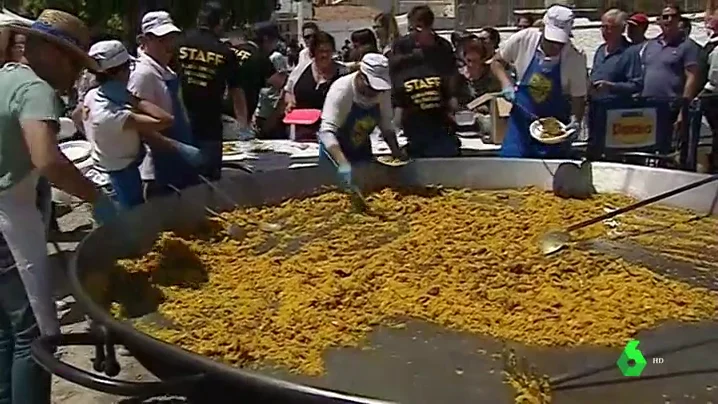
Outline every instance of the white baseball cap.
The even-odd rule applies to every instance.
[[[547,10],[543,18],[544,26],[544,36],[547,40],[562,43],[569,43],[574,21],[574,14],[572,9],[568,7],[560,5],[554,5]]]
[[[377,91],[385,91],[391,89],[391,84],[389,72],[389,64],[388,60],[384,55],[377,53],[367,53],[361,60],[359,69],[366,77],[370,87]]]
[[[88,55],[97,61],[102,71],[120,66],[128,62],[131,58],[126,48],[120,41],[114,40],[108,40],[104,41],[100,41],[92,45],[89,50]]]
[[[142,19],[141,26],[141,30],[142,34],[151,34],[155,36],[160,37],[173,33],[178,33],[182,31],[174,24],[169,12],[164,11],[153,11],[145,14]]]

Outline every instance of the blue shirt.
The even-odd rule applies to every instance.
[[[698,64],[699,49],[692,40],[682,40],[676,43],[668,43],[661,38],[647,41],[643,54],[643,62],[645,70],[644,77],[644,87],[641,95],[645,97],[670,98],[682,97],[686,80],[685,69]]]
[[[609,89],[611,95],[629,95],[641,92],[643,85],[643,72],[642,65],[638,51],[624,38],[618,48],[607,54],[605,43],[600,45],[595,54],[592,69],[590,75],[590,79],[592,83],[602,80],[614,83],[614,86]]]

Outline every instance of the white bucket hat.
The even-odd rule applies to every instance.
[[[99,41],[93,45],[92,45],[88,53],[90,57],[96,60],[102,70],[108,70],[122,65],[128,62],[131,58],[126,48],[120,41],[115,40]]]

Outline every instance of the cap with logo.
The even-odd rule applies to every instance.
[[[142,34],[150,34],[154,36],[161,37],[173,33],[179,33],[181,31],[174,23],[169,13],[165,11],[153,11],[145,14],[142,19],[141,26],[141,30]]]
[[[359,71],[366,76],[369,86],[373,89],[379,91],[385,91],[391,89],[391,84],[389,72],[389,64],[388,60],[385,56],[378,53],[367,53],[361,60],[359,68]]]
[[[628,23],[634,25],[647,25],[649,24],[649,20],[646,14],[642,13],[635,13],[628,19]]]
[[[89,56],[96,60],[102,70],[108,70],[126,64],[131,58],[124,45],[120,41],[114,40],[108,40],[106,41],[101,41],[93,44],[89,51]]]
[[[544,36],[547,40],[562,43],[567,43],[570,41],[574,20],[574,14],[572,9],[568,7],[559,5],[554,5],[547,10],[543,18],[544,28]]]

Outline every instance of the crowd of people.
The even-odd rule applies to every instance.
[[[353,187],[352,167],[372,160],[372,133],[377,127],[395,159],[461,156],[455,113],[485,94],[499,94],[513,105],[500,154],[505,157],[554,158],[570,157],[572,137],[557,145],[543,144],[530,137],[528,126],[535,118],[556,117],[570,129],[581,129],[589,100],[647,97],[684,100],[704,96],[706,117],[718,133],[718,98],[709,97],[718,90],[718,16],[705,16],[714,36],[703,49],[690,39],[691,22],[683,18],[677,5],[667,5],[658,19],[663,34],[647,40],[648,16],[609,9],[601,18],[603,40],[589,70],[585,54],[572,43],[574,11],[566,6],[551,6],[539,21],[523,15],[517,21],[518,31],[502,43],[499,31],[489,26],[476,33],[458,31],[448,41],[434,32],[434,14],[427,5],[416,6],[409,14],[409,33],[401,36],[392,14],[378,14],[372,27],[353,32],[339,54],[334,38],[311,21],[301,26],[301,50],[296,41],[283,38],[276,25],[268,21],[225,32],[225,15],[219,3],[210,2],[201,7],[195,28],[183,32],[165,11],[150,11],[142,17],[136,56],[118,39],[91,40],[89,30],[79,18],[61,11],[45,9],[31,26],[9,24],[0,33],[2,56],[0,72],[0,229],[7,245],[0,272],[0,403],[50,403],[50,376],[31,359],[29,344],[40,335],[60,334],[52,292],[50,262],[46,253],[47,209],[38,209],[38,195],[47,195],[50,184],[91,204],[97,223],[112,222],[120,211],[132,208],[155,196],[179,191],[203,180],[219,180],[222,166],[223,115],[232,116],[240,133],[266,140],[288,137],[283,119],[296,110],[320,110],[321,118],[295,135],[300,140],[320,143],[319,165],[335,171],[341,186]],[[111,199],[82,174],[57,148],[58,121],[68,108],[61,97],[71,105],[71,115],[80,133],[91,143],[94,163],[108,174],[114,193]],[[673,108],[675,132],[686,122],[680,108]],[[396,136],[400,128],[409,143],[401,148]],[[479,131],[491,131],[486,120],[479,119]],[[486,117],[490,112],[480,105],[475,111]]]

